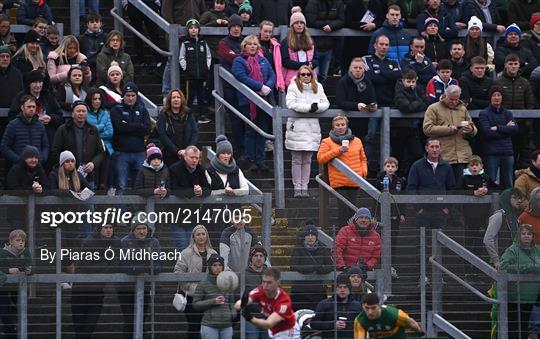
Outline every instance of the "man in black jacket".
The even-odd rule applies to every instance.
[[[471,59],[471,63],[470,70],[465,72],[460,80],[460,84],[462,88],[461,100],[466,104],[469,110],[475,110],[484,109],[489,105],[490,101],[488,97],[488,93],[493,83],[493,78],[486,75],[486,61],[483,57],[477,56]]]
[[[351,284],[347,274],[342,273],[337,276],[335,295],[320,302],[317,306],[314,317],[310,323],[311,329],[323,331],[322,338],[334,338],[336,330],[338,339],[349,339],[354,337],[354,321],[357,315],[362,312],[362,307],[360,302],[353,299],[350,294],[351,290]],[[337,309],[337,315],[335,312]]]
[[[365,73],[365,65],[361,57],[356,57],[351,61],[348,73],[342,76],[336,87],[336,101],[340,109],[348,111],[373,112],[376,110],[376,98],[373,85]],[[363,136],[367,133],[368,119],[361,118],[351,119],[350,125],[351,131],[357,136]]]
[[[102,28],[102,23],[100,15],[92,12],[87,15],[86,21],[87,25],[87,29],[79,38],[80,46],[80,50],[87,58],[90,67],[93,74],[95,74],[96,70],[96,62],[97,56],[105,44],[106,40],[106,35]]]
[[[275,27],[282,25],[289,25],[289,21],[292,5],[291,0],[255,0],[252,2],[253,8],[253,14],[252,21],[257,24],[265,20],[271,21]]]
[[[141,168],[144,161],[146,148],[144,138],[150,133],[151,125],[150,118],[147,109],[137,100],[138,88],[136,84],[130,81],[124,85],[122,92],[123,96],[122,103],[114,107],[111,111],[111,118],[114,130],[113,143],[116,160],[115,169],[117,184],[117,193],[121,195],[126,188],[128,183],[128,179],[131,178],[133,186],[136,177]]]
[[[23,90],[23,77],[21,72],[15,67],[11,65],[11,52],[8,46],[4,45],[0,47],[0,84],[3,84],[3,89],[0,93],[0,108],[6,108],[10,107],[14,97],[19,92]],[[0,120],[0,139],[3,134],[8,121],[7,117],[2,117]]]
[[[199,163],[201,152],[196,146],[191,145],[185,148],[184,158],[173,164],[169,169],[171,187],[173,195],[187,198],[204,197],[210,196],[211,188],[205,175],[205,169]],[[191,236],[191,232],[197,221],[193,220],[192,223],[183,223],[171,226],[174,240],[178,251],[185,249],[188,245]],[[182,211],[187,211],[194,212],[198,210],[201,216],[204,216],[205,211],[202,210],[203,205],[182,205]]]
[[[85,103],[81,101],[77,101],[72,104],[72,119],[59,127],[55,135],[54,141],[51,150],[51,156],[50,158],[52,162],[57,162],[62,151],[67,150],[71,151],[75,157],[77,170],[87,179],[90,189],[95,189],[94,185],[96,181],[94,169],[98,169],[104,157],[104,147],[97,128],[86,121],[88,109]]]

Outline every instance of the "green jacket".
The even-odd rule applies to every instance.
[[[193,299],[193,307],[195,311],[204,312],[201,324],[205,326],[222,329],[223,328],[232,327],[233,321],[237,315],[236,309],[234,308],[235,298],[233,294],[223,294],[219,290],[216,284],[216,276],[209,273],[206,279],[200,282],[197,287]],[[222,294],[225,296],[225,304],[217,304],[215,301],[216,295]]]
[[[17,253],[11,246],[7,245],[2,249],[0,249],[0,271],[4,273],[9,274],[9,268],[27,269],[32,267],[32,260],[30,252],[26,247],[21,253]]]
[[[530,247],[526,247],[515,241],[504,253],[501,260],[501,269],[506,269],[509,273],[518,274],[540,274],[540,246],[534,245]],[[524,282],[519,284],[519,296],[518,293],[518,283],[509,283],[508,294],[508,301],[512,303],[520,302],[523,303],[536,303],[538,297],[540,292],[540,283],[536,282]]]
[[[512,109],[533,109],[535,106],[535,100],[531,85],[528,80],[520,76],[520,74],[514,77],[510,76],[503,70],[496,80],[494,85],[502,86],[503,90],[503,101],[505,108]]]
[[[96,60],[97,80],[97,85],[102,85],[107,84],[108,80],[107,74],[108,70],[111,65],[111,62],[116,61],[121,69],[123,73],[123,79],[124,83],[134,80],[134,67],[130,55],[126,53],[121,49],[116,54],[110,47],[104,46],[101,51],[98,55]]]

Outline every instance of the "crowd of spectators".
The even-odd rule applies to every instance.
[[[284,146],[291,151],[293,198],[308,198],[313,153],[317,151],[317,162],[327,166],[329,185],[355,205],[359,186],[331,163],[337,158],[362,178],[378,178],[376,184],[383,189],[387,177],[390,192],[443,193],[454,191],[481,197],[500,189],[503,212],[466,208],[462,210],[465,226],[465,247],[478,250],[482,236],[493,267],[511,272],[538,273],[540,214],[538,207],[540,179],[539,119],[515,119],[512,111],[540,107],[540,1],[511,0],[506,7],[487,0],[370,1],[360,4],[335,0],[282,1],[144,1],[167,21],[186,26],[178,61],[167,60],[163,78],[164,106],[154,122],[140,95],[133,64],[156,68],[161,60],[156,53],[148,59],[141,39],[134,37],[136,57],[131,60],[121,31],[105,32],[96,1],[80,2],[86,28],[83,34],[60,37],[46,1],[24,0],[17,9],[17,23],[32,27],[21,37],[11,34],[9,16],[0,14],[0,106],[10,111],[0,123],[0,152],[6,161],[6,188],[44,194],[67,195],[89,189],[120,195],[131,189],[140,196],[167,197],[243,196],[249,193],[246,176],[256,173],[272,176],[264,154],[270,146],[262,135],[231,112],[231,142],[223,135],[216,136],[216,154],[206,168],[201,167],[197,125],[210,122],[213,67],[220,64],[263,100],[274,106],[284,91],[286,107],[299,113],[318,114],[334,106],[343,110],[373,113],[382,107],[397,107],[403,114],[425,112],[423,119],[392,119],[391,154],[379,174],[377,134],[381,118],[348,118],[346,114],[333,117],[331,131],[322,131],[317,118],[288,118]],[[246,273],[250,289],[257,286],[267,265],[267,253],[245,221],[229,224],[219,221],[213,225],[182,224],[170,227],[176,248],[183,253],[173,271],[209,274],[203,282],[181,284],[188,302],[186,312],[191,337],[230,338],[235,317],[234,296],[217,295],[216,277],[223,269]],[[338,199],[338,226],[334,254],[318,240],[318,227],[310,220],[301,228],[291,258],[291,270],[306,274],[327,274],[336,268],[343,271],[334,290],[346,321],[340,324],[335,314],[328,314],[334,300],[326,300],[325,287],[315,280],[292,286],[293,309],[309,308],[317,311],[312,327],[328,333],[335,327],[346,336],[353,334],[353,315],[360,313],[366,271],[380,265],[381,239],[368,208],[361,208],[351,217],[347,206]],[[78,246],[161,250],[153,227],[136,217],[129,234],[120,240],[113,236],[114,226],[103,226],[92,232],[86,224],[66,234],[67,243]],[[103,287],[73,284],[73,313],[81,338],[93,334],[103,302]],[[226,83],[223,96],[260,130],[272,133],[271,117],[252,100]],[[538,284],[521,283],[510,293],[510,322],[521,319],[525,330],[540,289]],[[417,208],[416,225],[434,228],[443,227],[459,213],[442,204]],[[13,232],[4,251],[27,261],[22,219],[15,208],[8,216]],[[132,25],[158,45],[160,39],[158,26],[125,0],[121,4]],[[118,290],[126,337],[132,336],[134,290],[126,285]],[[308,26],[330,33],[344,27],[373,33],[368,37],[311,36]],[[399,226],[406,218],[395,204],[392,208],[392,253],[395,260]],[[127,273],[159,273],[160,263],[126,263]],[[170,63],[179,62],[181,90],[168,87]],[[0,268],[4,273],[32,272],[28,265],[8,262]],[[227,37],[201,36],[203,27],[227,27]],[[2,313],[6,334],[14,334],[13,309]],[[70,272],[95,272],[90,263],[70,263]],[[333,73],[341,75],[332,98],[325,89]],[[281,42],[272,36],[274,27],[288,25],[287,35]],[[14,294],[1,291],[2,307],[13,305]],[[242,36],[243,27],[259,27],[259,35]],[[495,45],[481,33],[492,32],[502,35]],[[97,308],[84,309],[90,295],[97,298]],[[259,337],[261,330],[249,323],[248,331]],[[469,110],[481,110],[478,119],[472,119]],[[467,31],[459,39],[458,30]]]

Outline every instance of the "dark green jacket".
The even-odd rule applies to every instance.
[[[216,296],[221,293],[216,284],[216,276],[209,273],[206,279],[200,282],[197,287],[193,299],[193,309],[198,312],[203,312],[202,325],[215,328],[223,328],[232,327],[233,321],[237,315],[236,309],[234,308],[235,298],[233,294],[224,294],[225,298],[225,304],[217,304],[215,301]]]
[[[521,243],[515,242],[503,253],[501,261],[501,269],[506,269],[509,273],[518,274],[540,274],[540,246],[534,245],[534,244],[530,247],[524,247]],[[524,282],[519,284],[519,294],[518,291],[518,283],[509,283],[508,287],[508,301],[514,303],[536,303],[538,297],[540,292],[540,283],[536,282]]]
[[[494,85],[500,85],[503,89],[503,102],[506,109],[533,109],[535,106],[535,99],[529,81],[519,75],[513,77],[508,75],[504,70],[496,80]]]

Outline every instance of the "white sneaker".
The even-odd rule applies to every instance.
[[[265,152],[270,152],[274,150],[274,146],[272,141],[270,140],[266,140],[265,145]]]
[[[109,188],[107,192],[107,196],[115,196],[116,190],[114,187],[110,187],[112,188]]]
[[[72,289],[72,284],[68,282],[62,282],[60,285],[62,289],[63,290]]]

